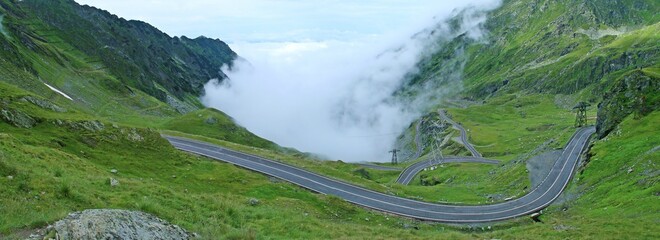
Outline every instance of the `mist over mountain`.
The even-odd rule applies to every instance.
[[[424,93],[410,99],[398,98],[396,93],[404,83],[418,72],[418,63],[436,50],[440,44],[462,34],[474,41],[480,41],[486,34],[483,28],[487,12],[498,6],[498,1],[473,1],[453,10],[420,18],[426,19],[405,28],[373,38],[358,39],[352,42],[332,41],[316,42],[265,43],[239,45],[240,49],[267,47],[266,51],[250,51],[233,64],[233,68],[224,70],[228,75],[228,79],[221,82],[213,81],[206,85],[202,101],[205,105],[219,109],[234,117],[239,123],[254,132],[277,143],[304,151],[320,154],[328,158],[349,161],[388,161],[388,152],[401,131],[430,106],[428,96],[440,97],[442,91],[456,92],[461,89],[444,89],[436,90],[436,86],[424,86]],[[460,82],[460,77],[454,80]]]

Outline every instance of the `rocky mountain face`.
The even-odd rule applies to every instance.
[[[617,92],[616,87],[622,77],[634,82],[639,79],[633,71],[657,72],[660,58],[660,13],[660,2],[651,0],[608,0],[604,1],[564,0],[505,0],[500,8],[492,12],[483,27],[488,35],[481,41],[470,40],[461,35],[449,41],[443,39],[437,51],[421,61],[418,65],[420,69],[419,74],[412,76],[401,91],[403,95],[418,94],[414,86],[422,85],[458,89],[457,93],[449,98],[479,101],[506,94],[535,94],[539,93],[569,95],[576,101],[586,101],[595,106],[600,102],[606,92]],[[606,111],[599,111],[599,117],[612,118],[603,115]],[[651,87],[646,90],[658,92],[657,88]],[[613,105],[611,98],[604,106]],[[613,104],[624,108],[628,104]],[[610,120],[601,120],[602,124]],[[633,111],[627,107],[627,112]]]
[[[38,75],[37,66],[25,59],[31,59],[19,50],[17,44],[25,46],[39,55],[53,56],[59,60],[56,64],[67,65],[70,61],[66,55],[51,51],[43,45],[65,44],[77,55],[84,55],[84,59],[89,63],[94,63],[107,70],[124,85],[136,88],[164,102],[168,102],[168,94],[184,101],[187,94],[198,96],[204,83],[213,78],[220,79],[226,77],[220,68],[224,65],[230,65],[237,56],[225,43],[219,40],[202,37],[192,39],[185,37],[171,37],[146,23],[138,21],[129,21],[107,12],[93,7],[79,5],[72,0],[51,0],[47,1],[29,0],[25,1],[1,0],[0,5],[3,17],[4,33],[0,38],[3,59],[11,59],[17,67]]]
[[[640,118],[654,111],[660,109],[660,77],[656,75],[640,70],[636,70],[623,77],[614,84],[610,91],[603,96],[603,101],[599,104],[598,109],[597,131],[600,138],[604,137],[610,132],[630,114],[634,114],[636,118]]]

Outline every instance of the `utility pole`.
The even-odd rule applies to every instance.
[[[575,127],[580,127],[585,126],[587,125],[587,121],[586,112],[587,107],[591,106],[591,105],[585,102],[579,102],[573,109],[573,110],[577,110],[576,115]]]
[[[398,149],[394,149],[388,152],[392,153],[392,164],[398,164],[397,152],[399,152],[399,150]]]

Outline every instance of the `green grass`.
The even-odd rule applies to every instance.
[[[240,239],[251,238],[298,239],[371,236],[410,238],[428,238],[434,231],[422,232],[403,230],[403,224],[416,224],[411,221],[392,217],[362,209],[333,197],[315,194],[287,183],[271,182],[268,177],[226,164],[186,154],[175,150],[155,132],[146,130],[137,130],[146,139],[142,142],[126,141],[121,129],[110,128],[101,132],[77,132],[44,123],[33,129],[18,129],[0,122],[0,175],[0,182],[4,187],[0,189],[0,209],[3,213],[0,223],[0,234],[10,234],[9,238],[20,237],[11,233],[21,229],[30,229],[43,226],[65,216],[70,212],[91,208],[115,208],[139,210],[151,213],[202,235],[204,239],[229,238]],[[121,184],[113,189],[108,182],[111,177],[118,179]],[[248,198],[257,198],[261,203],[256,206],[249,206]],[[118,174],[109,173],[111,169],[118,169]],[[432,229],[437,227],[429,225],[423,228]],[[462,236],[454,231],[453,236]],[[10,181],[6,176],[14,176]]]
[[[278,149],[279,147],[274,143],[259,137],[253,134],[244,128],[238,125],[227,115],[215,109],[201,109],[173,119],[163,124],[161,128],[193,134],[226,141],[244,145],[267,149]]]

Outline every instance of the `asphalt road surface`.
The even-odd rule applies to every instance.
[[[577,163],[590,137],[595,131],[594,127],[581,128],[575,133],[552,169],[540,185],[532,190],[526,195],[520,198],[497,204],[474,206],[448,205],[431,203],[408,199],[377,192],[353,185],[345,182],[320,175],[295,167],[274,161],[220,147],[215,145],[187,139],[165,136],[177,149],[205,156],[279,178],[308,189],[319,193],[337,196],[349,202],[369,208],[398,215],[430,221],[457,223],[469,223],[498,221],[526,215],[536,212],[546,207],[558,197],[571,179]]]
[[[464,146],[470,151],[473,156],[477,158],[481,158],[482,156],[474,147],[473,145],[468,142],[467,131],[461,125],[454,121],[445,114],[447,113],[443,110],[439,110],[438,112],[441,118],[453,125],[454,128],[458,129],[461,133],[461,142],[462,140]]]

